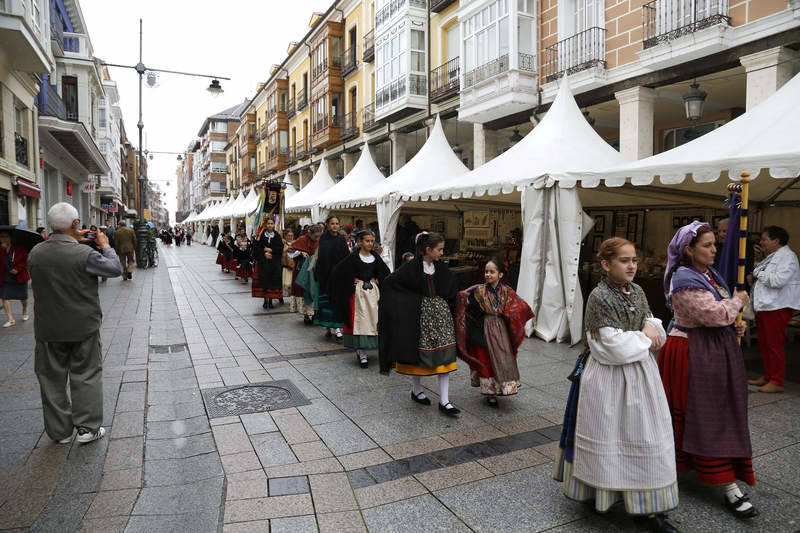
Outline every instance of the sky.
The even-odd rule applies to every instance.
[[[79,0],[95,55],[106,62],[133,65],[138,62],[138,20],[143,18],[143,63],[147,67],[182,71],[230,77],[230,81],[220,80],[225,93],[215,97],[206,92],[210,79],[161,74],[156,88],[143,87],[143,115],[145,147],[151,151],[183,152],[197,133],[206,117],[253,97],[257,84],[268,79],[270,66],[284,61],[289,41],[300,41],[309,29],[308,24],[314,11],[324,12],[333,0],[139,0],[135,2],[115,0]],[[134,145],[138,145],[138,75],[132,69],[110,68],[111,76],[117,83],[127,135]],[[173,222],[177,205],[176,155],[155,155],[149,163],[150,177],[167,189],[167,207]]]

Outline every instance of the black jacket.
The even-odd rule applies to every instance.
[[[363,264],[359,257],[359,251],[356,249],[343,260],[335,266],[332,275],[329,295],[338,315],[342,317],[345,323],[351,326],[349,308],[350,298],[355,289],[353,280],[358,277],[358,273]],[[384,281],[390,274],[389,268],[377,253],[373,251],[371,255],[376,259],[370,266],[374,265],[375,277],[378,281],[378,286],[382,287]]]
[[[279,233],[275,230],[273,238],[268,241],[263,231],[253,245],[253,252],[254,258],[257,264],[259,281],[262,288],[269,289],[278,289],[282,287],[282,257],[284,246],[282,239]],[[272,250],[272,259],[267,260],[264,254],[266,249]]]
[[[344,237],[340,235],[333,236],[327,231],[320,237],[317,253],[317,261],[314,271],[315,279],[319,282],[321,294],[328,294],[328,287],[332,272],[335,266],[349,255],[350,252]]]

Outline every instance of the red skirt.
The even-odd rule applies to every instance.
[[[219,265],[224,269],[225,259],[223,254],[219,252],[218,253],[216,261],[216,264]]]
[[[682,450],[689,377],[689,365],[688,342],[687,338],[670,336],[660,353],[658,365],[667,400],[671,411],[676,453],[676,464],[678,473],[695,470],[698,481],[709,484],[729,484],[738,479],[754,486],[755,480],[751,458],[724,458],[693,455]]]
[[[236,270],[237,266],[237,262],[236,259],[231,256],[230,258],[225,261],[225,269],[231,271]]]
[[[235,269],[236,276],[243,279],[247,279],[253,275],[253,269],[250,263],[241,263],[241,264],[237,262],[237,265]]]
[[[476,372],[479,377],[486,378],[494,377],[493,370],[488,350],[487,348],[478,344],[470,344],[469,349],[469,354],[474,358],[480,361],[484,365],[481,367],[471,367],[472,370]]]
[[[254,264],[252,270],[251,296],[254,298],[258,298],[283,299],[283,293],[282,288],[274,289],[266,289],[260,286],[260,283],[258,275],[258,268],[257,264]]]

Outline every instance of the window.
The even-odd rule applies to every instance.
[[[250,172],[255,174],[256,170],[256,158],[255,154],[251,154],[250,157]]]
[[[14,107],[15,133],[20,136],[25,137],[25,110],[20,106],[15,105]]]
[[[509,25],[508,2],[514,0],[498,0],[467,19],[462,24],[462,37],[464,41],[464,69],[467,74],[476,69],[508,54],[510,30]],[[518,9],[527,7],[526,0],[518,0]],[[469,75],[466,86],[472,85],[475,81]],[[534,0],[529,0],[532,5]]]
[[[213,152],[223,152],[225,151],[225,147],[227,143],[222,141],[211,141],[210,144],[212,153]]]
[[[107,128],[108,125],[107,121],[106,112],[106,108],[101,106],[99,109],[99,127],[103,129]]]
[[[279,130],[279,152],[284,155],[288,153],[288,130]]]
[[[697,124],[699,125],[681,127],[667,130],[663,132],[663,151],[666,151],[689,142],[710,132],[724,125],[727,121],[722,120],[712,122]]]
[[[459,24],[454,24],[449,28],[447,29],[446,38],[447,53],[446,57],[447,61],[457,58],[459,55],[459,46],[460,34],[459,30],[460,28]]]
[[[32,19],[33,25],[36,30],[40,30],[41,10],[40,4],[40,0],[31,0],[31,7]]]

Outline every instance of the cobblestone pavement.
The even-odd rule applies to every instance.
[[[266,313],[244,285],[219,272],[212,248],[198,246],[162,248],[159,268],[135,273],[132,283],[113,279],[102,285],[106,439],[87,445],[55,445],[43,433],[40,396],[33,369],[32,320],[0,333],[0,530],[49,532],[72,531],[309,532],[389,531],[635,531],[634,524],[618,508],[603,517],[587,506],[567,501],[550,475],[575,349],[527,339],[518,358],[524,386],[516,397],[501,400],[499,409],[486,407],[463,366],[453,374],[450,399],[464,411],[456,421],[410,401],[407,377],[378,375],[375,354],[368,370],[360,370],[354,355],[324,338],[321,328],[307,327],[284,307]],[[745,525],[723,510],[719,493],[682,476],[680,509],[670,515],[682,532],[800,530],[800,385],[789,384],[783,395],[750,394],[750,421],[758,486],[747,489],[763,515]],[[251,404],[296,405],[266,412],[247,412]],[[295,387],[253,387],[248,385],[287,380]],[[436,381],[425,377],[428,395],[436,402]],[[224,410],[244,407],[244,414],[230,415]],[[220,395],[223,386],[237,390]]]

